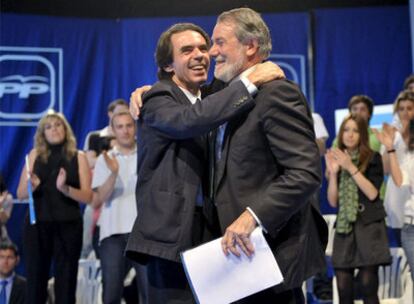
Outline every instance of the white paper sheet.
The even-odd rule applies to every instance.
[[[194,294],[198,302],[202,304],[213,304],[230,303],[280,283],[284,280],[276,261],[263,235],[262,230],[258,227],[252,233],[250,238],[255,248],[255,253],[250,259],[244,254],[239,258],[231,254],[226,257],[223,252],[221,246],[221,238],[212,241],[190,250],[183,252],[181,256],[185,270]]]

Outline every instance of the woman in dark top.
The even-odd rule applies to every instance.
[[[29,168],[32,186],[37,224],[31,225],[27,216],[25,221],[23,238],[26,262],[26,269],[28,286],[27,303],[34,303],[45,304],[47,297],[47,286],[52,260],[54,263],[54,287],[56,303],[75,303],[78,263],[82,245],[82,219],[80,211],[79,202],[89,203],[92,197],[91,178],[87,160],[84,154],[76,149],[76,141],[71,128],[62,113],[48,113],[40,121],[34,138],[35,144],[29,155]],[[19,200],[28,198],[26,166],[24,166],[21,175],[17,193]]]
[[[332,261],[337,279],[340,304],[353,303],[353,281],[355,268],[359,269],[359,276],[361,280],[362,296],[365,304],[380,303],[377,295],[378,285],[378,266],[391,263],[384,219],[385,213],[382,202],[379,197],[379,191],[383,178],[383,169],[380,155],[369,148],[367,126],[364,120],[356,116],[350,116],[345,119],[340,128],[338,138],[338,148],[331,149],[326,155],[326,161],[329,181],[328,186],[328,201],[333,208],[339,206],[336,224],[336,230],[334,240]]]

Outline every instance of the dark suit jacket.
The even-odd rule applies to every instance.
[[[206,137],[197,137],[220,125],[226,120],[253,107],[254,102],[243,84],[239,82],[220,92],[192,105],[183,92],[171,81],[159,81],[145,96],[140,118],[138,122],[138,179],[136,192],[138,215],[127,245],[126,255],[140,262],[146,255],[150,255],[174,261],[180,261],[179,256],[180,252],[193,246],[192,239],[193,221],[196,198],[207,163],[206,158]]]
[[[25,303],[26,291],[26,280],[25,278],[18,275],[15,275],[11,291],[9,304],[23,304]]]
[[[284,276],[284,283],[278,286],[276,290],[283,290],[301,286],[302,281],[325,268],[324,256],[327,234],[327,227],[321,215],[310,203],[311,196],[319,189],[321,178],[320,158],[314,135],[312,119],[305,98],[296,85],[286,80],[276,80],[262,86],[255,98],[256,104],[253,110],[240,116],[228,123],[224,137],[222,159],[216,164],[214,198],[222,232],[250,206],[268,232],[266,236]]]

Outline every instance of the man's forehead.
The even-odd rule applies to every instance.
[[[132,117],[129,113],[122,113],[113,117],[113,122],[115,125],[126,124],[132,122],[130,123],[134,123],[134,121]]]
[[[180,47],[184,45],[191,45],[195,42],[203,44],[207,44],[206,40],[201,33],[198,32],[193,30],[186,30],[184,31],[172,34],[171,38],[172,44],[178,47]]]
[[[13,250],[11,249],[2,249],[4,250],[0,250],[0,256],[15,256],[15,254]]]
[[[215,26],[213,30],[212,38],[215,39],[219,39],[224,37],[222,36],[227,36],[227,37],[231,36],[235,36],[234,33],[235,23],[230,21],[221,21],[223,22],[218,22]]]
[[[364,108],[368,109],[368,106],[363,102],[357,102],[359,103],[355,103],[354,106],[353,104],[351,108]]]

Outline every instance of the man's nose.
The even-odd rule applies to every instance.
[[[202,58],[204,53],[199,49],[197,47],[194,51],[194,58],[200,59],[201,58]]]
[[[216,57],[218,56],[217,47],[214,45],[212,45],[209,51],[209,55],[212,57]]]

